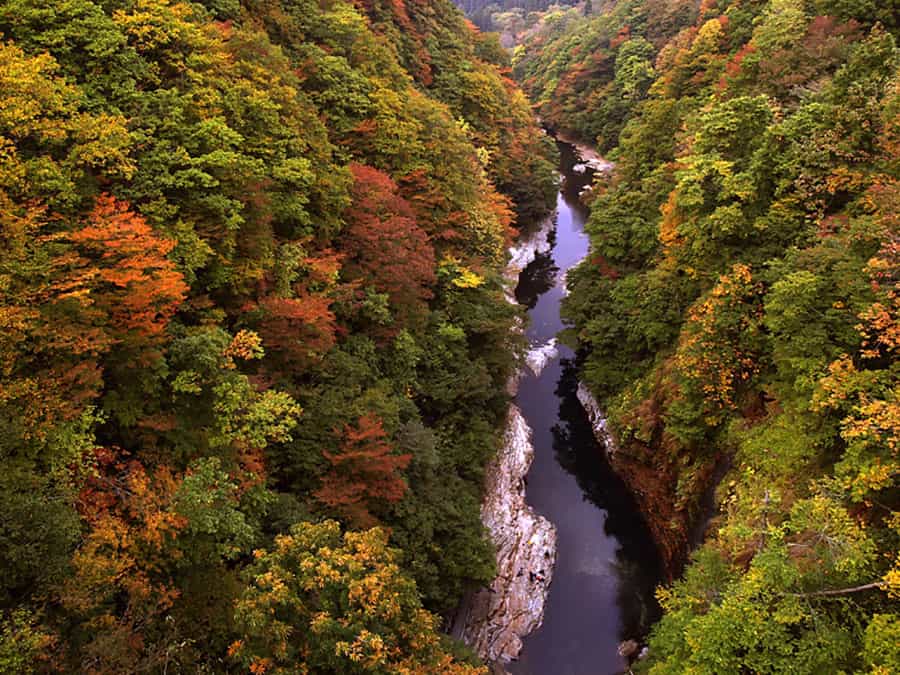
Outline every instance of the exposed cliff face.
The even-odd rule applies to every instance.
[[[688,553],[688,532],[691,526],[691,520],[688,512],[678,508],[678,498],[675,489],[678,484],[678,468],[662,456],[663,453],[636,453],[634,449],[626,446],[618,449],[610,458],[612,466],[629,487],[650,529],[661,556],[665,573],[671,579],[679,574]]]
[[[552,248],[551,234],[554,227],[553,217],[547,217],[531,230],[522,231],[515,245],[509,248],[509,260],[504,271],[505,287],[506,300],[512,304],[517,304],[514,291],[521,273],[539,255],[548,253]],[[529,370],[537,376],[546,363],[542,350],[549,347],[545,345],[530,350],[525,359],[525,363]],[[520,369],[511,376],[507,384],[507,392],[512,398],[517,392],[519,380],[528,373],[525,369]],[[520,333],[524,332],[525,326],[520,322],[513,328]],[[551,351],[555,349],[557,343],[553,340]],[[549,354],[546,358],[553,358],[556,354]]]
[[[509,410],[503,447],[488,467],[485,499],[482,508],[482,519],[496,548],[498,574],[489,588],[480,590],[469,599],[466,609],[467,614],[463,633],[464,641],[487,661],[507,662],[517,657],[522,647],[522,638],[540,626],[551,577],[549,573],[544,577],[532,575],[535,570],[552,571],[556,557],[556,529],[550,522],[537,514],[526,504],[524,479],[533,459],[532,431],[517,407],[512,405]]]

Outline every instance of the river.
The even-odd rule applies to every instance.
[[[616,649],[623,640],[642,637],[659,612],[652,593],[661,576],[659,558],[650,535],[629,492],[610,467],[601,448],[595,440],[586,415],[576,397],[577,383],[573,351],[560,345],[557,357],[549,361],[538,377],[528,373],[519,384],[516,402],[533,431],[535,457],[527,477],[526,502],[557,526],[558,535],[557,563],[553,573],[542,626],[526,638],[519,660],[508,665],[508,671],[517,675],[604,675],[622,672],[628,666]],[[562,184],[557,203],[556,224],[549,253],[539,255],[520,275],[515,298],[528,308],[530,322],[526,335],[533,349],[547,344],[563,328],[560,313],[566,271],[587,255],[589,242],[583,228],[588,211],[579,201],[578,192],[592,181],[590,171],[579,173],[572,169],[579,160],[573,147],[560,141]],[[529,570],[539,575],[547,570]]]

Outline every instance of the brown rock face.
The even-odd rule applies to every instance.
[[[650,529],[663,561],[663,568],[670,580],[677,576],[684,562],[688,549],[688,532],[690,525],[687,514],[675,508],[677,497],[674,489],[677,484],[677,470],[668,463],[648,464],[630,455],[623,449],[610,459],[612,466],[623,479],[636,499],[641,512]]]

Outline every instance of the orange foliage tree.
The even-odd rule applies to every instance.
[[[150,472],[137,462],[124,460],[116,450],[99,449],[98,454],[100,470],[84,489],[79,500],[79,510],[89,527],[83,542],[72,558],[73,576],[66,581],[61,592],[62,606],[78,620],[84,632],[84,642],[78,648],[86,672],[134,671],[141,667],[153,667],[162,663],[167,645],[173,638],[164,627],[163,618],[180,594],[167,570],[172,543],[187,526],[187,520],[170,508],[178,486],[178,478],[165,466]]]
[[[0,409],[8,408],[10,420],[5,426],[11,433],[16,426],[21,439],[44,438],[57,421],[75,419],[99,392],[102,382],[99,358],[110,348],[110,339],[102,327],[98,310],[90,302],[89,293],[93,272],[79,269],[79,257],[54,235],[48,234],[46,209],[38,206],[18,207],[0,190],[0,276],[3,280],[0,290]]]
[[[283,244],[280,248],[275,268],[259,285],[259,299],[246,304],[243,309],[255,315],[256,328],[268,352],[277,354],[285,366],[296,372],[301,372],[316,362],[335,344],[337,327],[335,315],[332,310],[334,285],[340,268],[341,256],[330,249],[307,251],[307,240]]]
[[[175,245],[175,241],[159,237],[141,216],[131,211],[127,203],[105,194],[98,197],[87,225],[70,234],[69,238],[85,255],[88,263],[95,266],[93,273],[95,285],[92,294],[98,304],[108,315],[113,335],[122,342],[137,344],[156,341],[187,294],[188,288],[181,274],[167,257]]]
[[[302,370],[317,359],[320,354],[325,352],[334,344],[335,318],[331,309],[332,299],[326,296],[309,294],[292,298],[273,296],[266,297],[259,302],[258,306],[263,312],[263,317],[259,330],[265,344],[298,370]]]
[[[61,607],[81,628],[70,635],[68,649],[80,659],[79,673],[160,672],[166,664],[182,670],[194,662],[194,644],[203,644],[207,650],[222,630],[220,615],[230,607],[230,562],[248,552],[257,535],[255,528],[259,508],[268,498],[253,475],[238,469],[230,475],[215,457],[194,461],[185,472],[175,472],[165,464],[150,468],[118,449],[96,449],[97,473],[83,486],[77,506],[86,526],[84,538],[72,558],[72,575],[60,586]],[[216,579],[218,600],[205,594],[211,579]],[[201,599],[209,605],[197,606]]]

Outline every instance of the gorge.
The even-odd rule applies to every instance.
[[[613,675],[896,673],[900,671],[900,17],[896,0],[463,0],[471,21],[449,0],[0,0],[0,673],[296,675]]]
[[[498,549],[499,575],[489,589],[478,592],[467,606],[466,640],[483,658],[508,663],[509,671],[520,675],[602,673],[620,673],[628,663],[619,653],[619,644],[630,639],[641,640],[658,611],[652,594],[661,577],[660,561],[650,534],[626,487],[606,461],[605,450],[595,439],[591,422],[579,399],[574,353],[556,340],[563,325],[559,312],[567,271],[588,253],[588,240],[582,229],[588,212],[578,196],[593,179],[593,167],[610,168],[596,157],[585,157],[577,147],[559,140],[562,182],[554,215],[530,230],[525,229],[511,255],[510,270],[515,273],[515,300],[528,309],[528,323],[524,330],[529,349],[516,384],[506,441],[496,463],[489,466],[483,519]],[[499,511],[521,515],[499,521],[494,514]],[[542,521],[545,516],[547,525],[534,528],[530,524]]]

